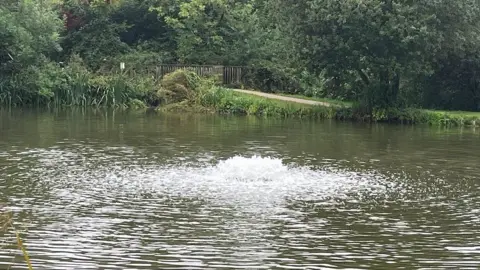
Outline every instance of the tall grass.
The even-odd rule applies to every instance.
[[[158,83],[155,79],[145,75],[135,76],[130,76],[129,74],[120,72],[109,74],[99,74],[93,73],[74,67],[68,67],[65,71],[65,84],[60,87],[56,87],[53,91],[53,97],[50,104],[57,106],[80,106],[111,107],[116,108],[121,107],[125,108],[130,107],[142,107],[150,104],[149,103],[155,102],[155,94],[159,87]]]
[[[146,74],[132,74],[124,72],[119,72],[102,73],[90,71],[79,57],[73,56],[64,68],[58,64],[49,62],[44,64],[41,68],[25,68],[21,73],[0,82],[0,105],[7,106],[44,106],[48,107],[79,106],[109,107],[118,108],[144,107],[148,105],[155,104],[159,83],[156,79]]]
[[[373,111],[371,117],[374,121],[381,122],[390,122],[416,124],[426,124],[438,126],[454,127],[465,126],[480,127],[480,114],[464,112],[456,112],[436,111],[413,108],[400,109],[396,108],[391,108],[387,109],[378,109]]]
[[[110,107],[129,107],[133,101],[144,97],[144,93],[142,93],[135,88],[137,84],[135,79],[124,76],[120,74],[107,76],[99,75],[87,77],[86,76],[78,75],[69,82],[68,87],[56,89],[52,101],[48,105],[52,104],[56,106],[81,106]],[[152,83],[152,92],[154,87]]]

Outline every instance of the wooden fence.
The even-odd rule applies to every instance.
[[[190,65],[168,64],[163,65],[159,65],[156,69],[156,77],[160,78],[164,76],[165,74],[170,73],[176,70],[183,69],[189,70],[193,71],[200,76],[217,76],[221,80],[224,85],[237,85],[241,84],[242,80],[242,72],[244,69],[244,67],[238,66],[225,66],[203,65]]]
[[[125,69],[121,72],[131,76],[142,75],[147,75],[159,80],[166,74],[179,69],[186,69],[191,70],[201,76],[217,76],[219,82],[228,87],[241,87],[241,86],[259,89],[268,92],[272,91],[295,92],[299,87],[298,83],[286,76],[282,77],[275,74],[263,68],[256,68],[241,66],[204,65],[161,64],[156,66],[129,66],[127,62]],[[119,71],[118,67],[110,67],[110,69],[100,71],[100,73],[110,74]]]

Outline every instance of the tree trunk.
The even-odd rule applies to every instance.
[[[391,91],[389,97],[389,106],[393,106],[396,105],[398,97],[399,92],[400,80],[400,76],[398,73],[394,73],[393,76],[391,83],[390,81],[391,86],[390,87]]]
[[[389,99],[390,93],[390,84],[389,71],[387,70],[382,70],[381,72],[380,70],[379,81],[379,88],[377,89],[377,93],[373,94],[376,95],[377,99],[377,105],[386,108],[390,106],[390,97]]]
[[[393,71],[385,70],[380,72],[380,93],[376,93],[381,102],[384,107],[393,107],[397,105],[398,93],[399,95],[400,78],[399,74]]]
[[[370,83],[370,81],[368,77],[363,71],[364,70],[358,69],[357,68],[357,72],[358,72],[360,77],[367,87]]]

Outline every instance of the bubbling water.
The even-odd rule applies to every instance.
[[[26,225],[28,249],[40,269],[66,269],[72,266],[85,269],[111,269],[120,265],[134,269],[164,269],[175,265],[180,268],[242,268],[269,269],[281,266],[303,269],[309,264],[327,260],[326,267],[345,264],[354,265],[359,260],[373,265],[372,258],[377,263],[398,261],[397,254],[411,265],[415,263],[405,254],[416,249],[399,247],[394,239],[401,239],[404,235],[421,234],[425,243],[429,243],[437,224],[419,218],[429,214],[427,207],[433,206],[431,194],[424,192],[428,186],[417,181],[413,185],[408,176],[380,173],[372,170],[343,168],[334,160],[322,160],[315,166],[306,166],[287,162],[291,157],[253,156],[236,155],[220,158],[213,153],[199,155],[198,160],[193,156],[177,156],[166,159],[133,149],[93,149],[84,144],[62,149],[36,149],[10,153],[11,167],[29,166],[24,170],[4,168],[0,176],[17,179],[16,194],[8,197],[9,207],[15,212],[31,213],[21,223]],[[477,254],[476,246],[469,243],[451,241],[436,249],[472,257]],[[441,208],[451,207],[455,214],[460,207],[456,204],[448,204],[442,199]],[[473,212],[467,218],[476,217],[468,224],[478,224],[478,212]],[[0,252],[0,268],[9,256]],[[400,213],[406,208],[411,209],[408,216]],[[375,249],[380,245],[388,246],[385,251]],[[456,229],[449,237],[456,240]],[[422,201],[424,193],[430,197]],[[392,214],[390,209],[400,209]],[[471,203],[465,203],[464,207],[470,207]]]
[[[56,159],[46,157],[44,152],[39,171],[47,174],[42,179],[55,190],[55,194],[68,201],[80,201],[85,204],[93,198],[103,200],[107,198],[144,196],[145,194],[166,200],[174,200],[178,198],[200,199],[213,204],[228,206],[242,211],[265,212],[282,209],[290,201],[318,202],[328,200],[332,203],[341,200],[360,200],[373,197],[381,197],[396,189],[398,182],[390,181],[383,175],[373,172],[358,172],[336,169],[326,166],[318,168],[288,164],[278,157],[246,156],[235,156],[218,161],[214,164],[207,162],[188,163],[174,162],[161,165],[152,163],[140,166],[133,163],[115,161],[113,157],[108,158],[104,157],[97,161],[70,153]],[[55,178],[51,177],[52,169],[57,173]]]

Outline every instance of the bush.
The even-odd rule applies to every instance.
[[[160,89],[158,92],[158,96],[160,96],[165,104],[179,103],[180,102],[187,101],[191,103],[201,103],[202,98],[209,98],[203,96],[206,94],[208,95],[210,91],[216,84],[216,77],[201,77],[192,71],[184,69],[180,69],[171,73],[165,74],[160,83]]]
[[[59,65],[52,62],[46,62],[46,61],[36,66],[29,66],[21,70],[17,73],[6,78],[0,85],[0,104],[8,106],[44,105],[49,104],[55,94],[55,90],[66,87],[65,72],[61,69]]]
[[[179,69],[171,73],[165,74],[160,83],[161,87],[158,93],[164,99],[167,104],[180,102],[187,100],[194,100],[198,89],[200,79],[198,75],[191,71]]]
[[[64,87],[54,89],[55,94],[52,100],[56,106],[94,106],[117,107],[144,107],[145,103],[151,105],[157,105],[159,97],[155,94],[159,87],[157,82],[154,79],[147,76],[130,76],[124,73],[116,73],[104,75],[88,71],[82,60],[77,56],[73,56],[64,70],[65,71],[66,83]],[[138,101],[142,101],[144,105],[140,106]]]
[[[265,92],[283,92],[292,94],[302,92],[301,86],[298,79],[294,76],[285,71],[273,68],[267,67],[251,67],[243,71],[244,72],[242,80],[245,87],[261,90]]]
[[[144,76],[149,75],[156,75],[157,67],[160,63],[167,63],[171,60],[165,54],[165,53],[149,51],[135,51],[127,53],[123,54],[120,54],[114,57],[107,58],[103,61],[101,66],[98,70],[99,73],[106,74],[110,74],[116,71],[120,71],[119,66],[121,62],[125,63],[125,72],[134,75]]]

